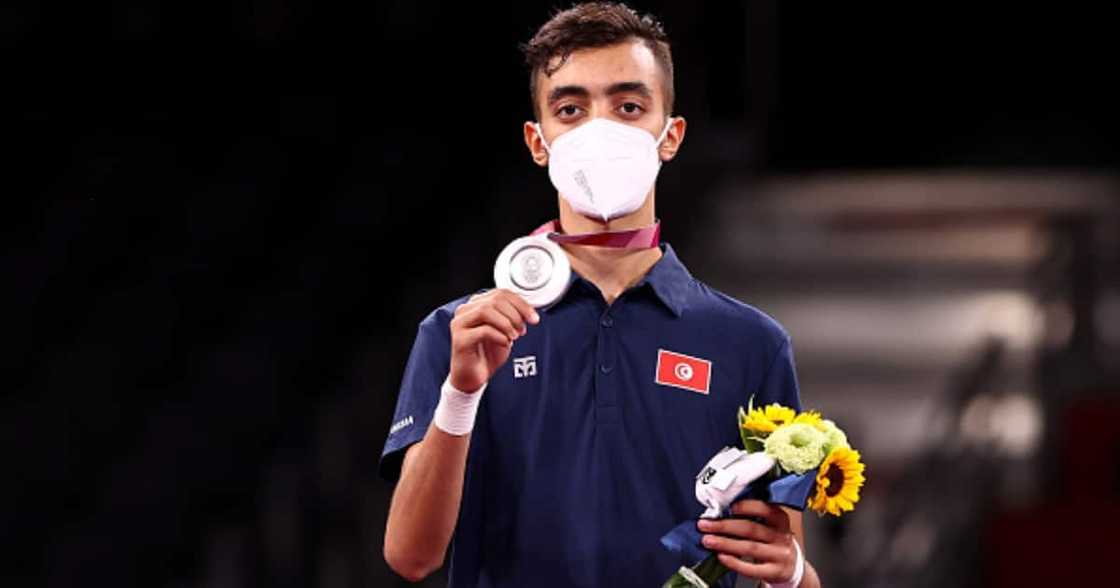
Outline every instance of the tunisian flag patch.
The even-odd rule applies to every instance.
[[[707,395],[709,391],[711,375],[711,361],[661,349],[659,348],[655,381],[658,384],[676,387]]]

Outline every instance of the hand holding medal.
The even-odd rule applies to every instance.
[[[450,372],[443,386],[433,421],[436,427],[451,435],[466,435],[472,430],[482,393],[491,377],[509,358],[514,342],[528,332],[528,325],[536,325],[541,318],[536,310],[550,307],[562,298],[572,281],[572,272],[567,255],[558,243],[566,243],[632,249],[655,247],[659,242],[659,223],[635,229],[570,235],[557,233],[558,223],[551,220],[528,236],[517,238],[503,249],[495,264],[494,277],[497,288],[471,299],[457,308],[450,325],[452,349]]]

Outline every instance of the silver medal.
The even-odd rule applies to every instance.
[[[568,287],[571,271],[569,261],[562,248],[545,235],[541,234],[518,238],[505,247],[498,257],[494,267],[494,277],[497,287],[508,289],[521,295],[531,305],[537,308],[549,306],[561,298]]]

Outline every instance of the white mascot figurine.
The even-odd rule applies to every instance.
[[[738,494],[750,483],[758,479],[774,468],[776,461],[764,452],[749,453],[741,449],[726,446],[710,460],[696,477],[695,491],[697,500],[707,508],[700,516],[704,518],[718,518],[724,513]]]

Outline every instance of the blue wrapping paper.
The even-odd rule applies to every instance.
[[[791,474],[763,483],[753,482],[749,484],[733,499],[731,503],[744,499],[756,499],[801,511],[805,509],[809,496],[815,488],[817,468],[800,475]],[[705,559],[711,552],[702,545],[701,540],[702,533],[696,527],[697,520],[693,519],[680,523],[661,538],[661,544],[669,551],[679,556],[683,565],[691,567]],[[727,518],[730,514],[726,509],[721,518]]]
[[[696,527],[697,521],[689,520],[679,524],[663,536],[660,541],[665,548],[678,556],[682,564],[690,567],[701,561],[711,553],[701,543],[701,534]]]
[[[754,489],[755,484],[749,484],[732,502],[745,498],[756,499],[790,508],[802,512],[806,507],[809,496],[815,488],[818,471],[816,468],[800,475],[790,474],[779,478],[767,484],[759,484],[757,490]]]

